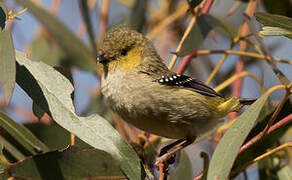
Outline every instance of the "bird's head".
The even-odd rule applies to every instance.
[[[125,71],[130,71],[134,68],[140,65],[142,62],[144,52],[149,51],[155,51],[148,39],[141,34],[129,28],[125,27],[116,27],[109,30],[106,34],[100,45],[98,53],[97,61],[102,64],[109,72],[118,69]]]

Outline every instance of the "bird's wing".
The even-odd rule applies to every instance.
[[[159,82],[158,83],[170,86],[180,86],[204,95],[212,97],[223,97],[213,89],[205,84],[199,80],[195,79],[185,75],[175,74],[172,75],[162,76],[156,79],[155,81]]]

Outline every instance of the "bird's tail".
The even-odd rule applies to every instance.
[[[239,100],[240,104],[245,105],[250,105],[256,101],[258,99],[250,98],[239,98]]]
[[[216,107],[220,110],[219,111],[227,113],[235,111],[237,111],[243,107],[245,105],[249,105],[253,103],[253,102],[257,100],[256,99],[246,98],[227,98],[222,104],[221,102],[219,106]]]

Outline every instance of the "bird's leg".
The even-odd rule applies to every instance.
[[[184,148],[189,145],[193,143],[194,141],[194,139],[188,139],[184,140],[178,140],[171,144],[163,148],[163,149],[167,147],[167,150],[171,149],[171,148],[175,147],[173,150],[169,152],[165,151],[167,152],[163,153],[159,158],[158,157],[155,163],[157,166],[159,163],[163,163],[167,162],[168,159]],[[182,142],[185,141],[184,143],[176,147],[175,146],[180,143]],[[161,152],[160,153],[161,155]]]

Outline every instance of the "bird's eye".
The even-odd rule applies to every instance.
[[[122,57],[123,56],[126,56],[128,52],[128,49],[123,49],[121,52]]]

